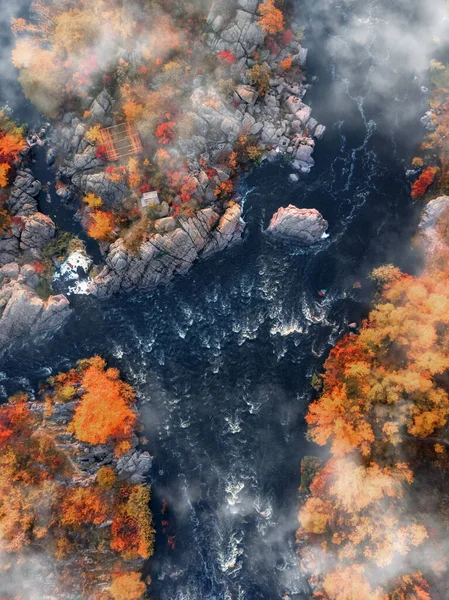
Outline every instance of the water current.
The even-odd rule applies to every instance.
[[[373,290],[366,278],[372,268],[389,260],[411,272],[420,265],[409,245],[418,220],[418,208],[411,204],[405,170],[422,133],[418,119],[425,109],[425,97],[411,70],[396,70],[393,58],[378,39],[383,26],[381,1],[341,2],[297,2],[306,26],[305,44],[309,49],[309,76],[318,78],[305,100],[312,105],[314,117],[328,127],[324,139],[316,144],[314,171],[294,185],[287,180],[291,171],[285,163],[265,164],[241,183],[247,234],[241,246],[196,264],[188,274],[155,291],[139,291],[100,302],[88,297],[73,297],[74,314],[65,328],[50,339],[21,343],[0,359],[2,396],[20,388],[34,390],[39,379],[72,366],[76,360],[99,352],[137,388],[149,446],[154,459],[151,475],[157,540],[155,555],[149,567],[153,580],[152,597],[167,600],[273,600],[287,595],[297,599],[308,597],[307,584],[297,565],[295,535],[301,457],[317,450],[305,440],[304,416],[313,394],[310,381],[339,337],[348,330],[348,324],[365,316]],[[274,211],[288,204],[319,209],[329,222],[330,239],[309,251],[272,243],[263,233]],[[392,84],[379,92],[379,74],[388,73]],[[361,30],[353,36],[354,16]],[[320,289],[328,290],[323,299],[317,294]],[[164,532],[160,520],[170,521]]]

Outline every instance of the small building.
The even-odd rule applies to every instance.
[[[161,203],[160,202],[157,191],[150,191],[152,192],[147,192],[142,195],[141,200],[141,205],[142,209],[144,209],[151,205],[158,205]]]

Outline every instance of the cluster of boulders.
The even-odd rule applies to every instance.
[[[292,161],[292,167],[304,173],[308,173],[314,164],[312,155],[315,142],[314,138],[321,138],[326,128],[311,117],[311,109],[302,100],[309,86],[305,84],[301,78],[278,74],[283,71],[278,67],[287,58],[292,58],[292,66],[305,67],[307,52],[298,41],[293,39],[275,50],[264,45],[265,35],[259,24],[258,6],[262,3],[257,0],[238,0],[238,9],[235,17],[229,21],[224,17],[225,6],[217,0],[213,4],[207,20],[212,30],[209,35],[209,45],[215,52],[230,51],[236,56],[237,62],[232,67],[233,74],[241,79],[243,83],[236,87],[234,95],[235,112],[231,113],[222,106],[218,109],[211,109],[200,102],[201,111],[200,116],[225,135],[225,143],[232,143],[241,133],[249,133],[258,137],[260,145],[271,147],[268,157],[273,159],[280,153],[287,155]],[[262,66],[270,73],[269,90],[263,95],[259,95],[256,88],[248,78],[248,72],[255,64],[254,54],[257,50]],[[195,106],[207,90],[199,88],[192,98]],[[298,29],[296,25],[292,23],[292,30]]]
[[[0,237],[0,349],[10,342],[24,334],[40,334],[56,329],[65,323],[71,312],[67,298],[61,295],[51,296],[43,299],[37,292],[41,283],[39,264],[40,250],[55,237],[56,229],[52,220],[38,211],[37,198],[41,190],[41,185],[28,169],[18,171],[7,205],[12,215],[12,224]]]

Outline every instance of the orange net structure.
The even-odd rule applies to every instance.
[[[137,129],[132,125],[124,123],[117,125],[100,130],[102,142],[106,150],[106,157],[108,161],[116,161],[123,157],[141,153],[143,149],[141,141]]]

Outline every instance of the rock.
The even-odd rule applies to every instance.
[[[236,204],[235,205],[227,209],[225,213],[221,218],[216,228],[212,233],[212,235],[204,247],[202,254],[204,256],[208,256],[218,251],[221,251],[238,243],[241,239],[243,235],[245,227],[245,223],[242,218],[241,209],[240,205]]]
[[[118,273],[124,272],[127,268],[129,264],[131,259],[130,255],[126,251],[123,239],[119,239],[110,246],[110,250],[107,259],[107,263],[112,269]]]
[[[291,182],[295,183],[299,181],[299,179],[298,175],[294,174],[290,174],[288,178],[290,182]]]
[[[427,261],[437,251],[441,248],[444,248],[447,242],[441,238],[441,234],[437,227],[440,217],[447,219],[449,216],[449,196],[442,196],[428,202],[422,216],[419,226],[419,232],[425,248]]]
[[[5,232],[4,237],[0,237],[0,265],[2,266],[14,261],[18,259],[20,254],[19,245],[19,241],[18,237],[14,236],[9,237],[7,232]]]
[[[238,0],[238,4],[240,8],[246,11],[251,13],[255,13],[257,8],[259,4],[259,0]]]
[[[250,131],[253,126],[254,124],[255,126],[256,121],[254,117],[248,113],[246,113],[243,118],[242,125],[245,130]]]
[[[318,124],[320,125],[317,125],[314,131],[314,137],[317,139],[321,139],[323,136],[326,130],[326,128],[324,125]]]
[[[31,335],[47,333],[61,327],[67,320],[71,312],[67,298],[61,295],[51,296],[47,300],[43,300],[31,290],[15,281],[3,286],[0,291],[0,310],[3,308],[0,320],[0,349],[9,343],[25,335]]]
[[[242,100],[248,104],[251,104],[255,102],[258,96],[258,94],[256,90],[250,86],[241,84],[236,87],[236,93]]]
[[[223,17],[220,15],[214,19],[214,20],[212,24],[212,29],[216,32],[220,31],[223,27],[224,21]]]
[[[220,182],[228,181],[230,179],[230,175],[223,170],[224,169],[219,169],[217,168],[216,170],[218,178],[219,178]]]
[[[432,111],[427,111],[423,117],[421,118],[421,122],[425,129],[430,132],[435,131],[436,127],[436,120],[434,119],[434,115]]]
[[[155,222],[155,227],[158,232],[161,233],[169,232],[174,230],[176,226],[176,222],[174,218],[172,217],[167,217],[160,219]]]
[[[56,157],[56,151],[55,147],[50,147],[52,148],[49,148],[46,154],[46,160],[47,166],[51,166],[54,164]]]
[[[239,205],[232,206],[221,216],[211,208],[202,209],[192,217],[178,220],[179,227],[172,231],[154,234],[147,242],[143,243],[138,254],[129,255],[121,239],[111,245],[106,261],[107,265],[95,279],[92,288],[92,294],[98,297],[107,297],[120,290],[128,291],[136,287],[152,287],[160,283],[170,281],[175,275],[187,272],[199,256],[206,256],[232,245],[241,239],[245,225],[241,217],[241,209]]]
[[[419,175],[420,171],[419,169],[407,169],[405,173],[406,178],[409,180],[413,180]]]
[[[9,198],[7,202],[11,211],[14,216],[24,216],[31,215],[37,212],[37,198],[42,188],[42,186],[40,182],[34,178],[33,174],[28,169],[18,170]]]
[[[47,216],[37,212],[33,216],[23,218],[23,230],[20,239],[20,249],[24,250],[28,249],[41,248],[50,240],[54,238],[56,231],[55,223]]]
[[[290,205],[285,208],[280,208],[271,220],[269,227],[266,231],[276,237],[282,239],[294,241],[302,245],[309,246],[318,242],[325,237],[326,231],[328,227],[328,223],[316,209],[300,209],[292,205]]]
[[[295,113],[295,118],[300,121],[303,126],[305,126],[308,122],[310,118],[312,110],[311,107],[310,107],[306,105],[302,105],[300,109]]]
[[[255,124],[251,126],[250,133],[254,135],[258,135],[262,130],[264,126],[263,123],[257,122]]]
[[[14,262],[12,262],[7,264],[0,268],[0,277],[6,277],[16,279],[18,278],[20,270],[18,263]]]
[[[292,114],[296,114],[297,112],[301,107],[301,100],[296,96],[292,95],[287,98],[287,99],[285,103],[287,108]]]
[[[135,451],[126,454],[120,457],[117,462],[117,472],[120,478],[123,478],[133,484],[143,483],[152,465],[152,456],[147,452],[141,452]]]
[[[19,281],[25,283],[29,288],[36,289],[40,282],[39,276],[34,265],[30,264],[25,264],[27,265],[22,266],[20,270],[20,274]]]
[[[102,90],[93,102],[90,108],[91,118],[90,116],[91,122],[96,123],[105,124],[103,125],[109,124],[108,119],[112,110],[112,99],[109,94],[106,90]]]
[[[122,200],[127,195],[127,185],[123,182],[112,182],[109,178],[107,173],[102,172],[100,173],[76,173],[72,178],[73,184],[79,188],[85,195],[92,193],[102,198],[105,204],[110,206]]]

